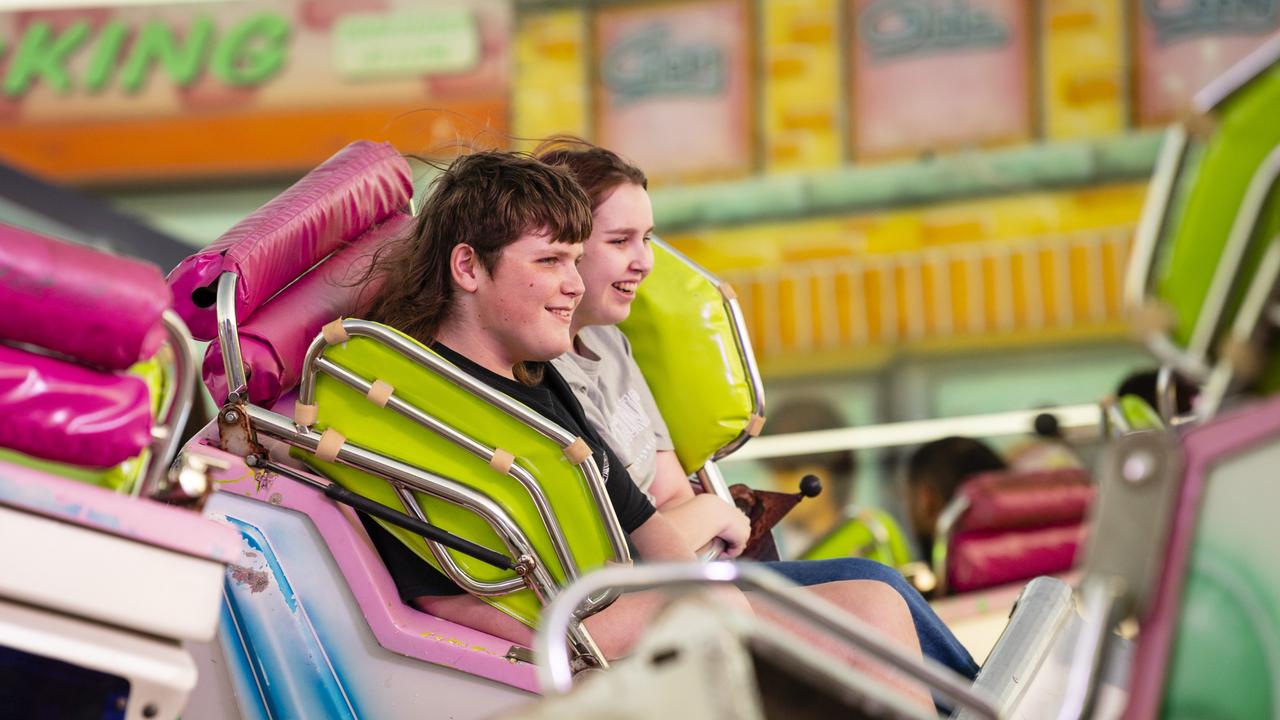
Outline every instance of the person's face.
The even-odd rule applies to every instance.
[[[502,250],[492,274],[479,270],[474,302],[479,329],[489,341],[497,357],[513,366],[519,362],[549,360],[568,351],[571,346],[570,327],[574,310],[582,296],[583,285],[576,266],[583,254],[583,245],[553,242],[549,234],[540,231],[525,234]]]
[[[625,183],[615,188],[593,214],[593,231],[586,243],[586,251],[579,268],[586,289],[574,319],[575,327],[616,324],[627,318],[639,284],[653,268],[653,253],[649,240],[653,225],[653,211],[647,191],[638,184]]]

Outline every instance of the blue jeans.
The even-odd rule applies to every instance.
[[[838,581],[855,580],[871,580],[883,582],[894,588],[904,599],[910,611],[917,633],[923,655],[937,661],[970,680],[976,677],[979,667],[970,654],[955,637],[920,594],[897,570],[876,561],[851,557],[808,561],[780,561],[759,563],[764,567],[779,573],[798,585],[809,586]]]

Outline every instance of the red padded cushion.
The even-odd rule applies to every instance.
[[[1087,532],[1086,516],[1097,490],[1084,470],[1074,468],[1025,473],[1001,472],[986,473],[968,480],[959,491],[970,505],[953,529],[947,556],[947,584],[952,592],[959,593],[1066,571],[1073,566],[1077,551]]]
[[[961,593],[1067,571],[1073,567],[1077,551],[1087,535],[1087,525],[1080,523],[1009,531],[980,530],[963,533],[954,537],[948,557],[948,585],[952,593]]]
[[[1026,473],[994,472],[981,474],[965,482],[958,493],[969,500],[969,506],[954,530],[959,531],[1029,528],[1080,522],[1084,517],[1096,491],[1086,472],[1075,468]]]

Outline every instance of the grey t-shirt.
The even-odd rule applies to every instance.
[[[551,362],[567,382],[582,406],[587,420],[623,463],[634,481],[652,501],[650,490],[656,472],[656,452],[673,450],[669,433],[650,390],[631,354],[629,343],[623,333],[614,326],[592,326],[579,331],[578,341],[593,358],[570,351]]]

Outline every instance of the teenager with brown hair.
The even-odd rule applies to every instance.
[[[683,537],[637,488],[625,466],[590,427],[577,400],[558,372],[544,363],[571,349],[571,321],[585,289],[576,268],[591,230],[591,206],[584,192],[567,171],[515,153],[483,152],[459,158],[437,179],[414,235],[375,266],[388,274],[368,317],[404,330],[476,378],[508,394],[587,440],[605,479],[611,503],[639,558],[645,561],[694,561]],[[374,523],[365,523],[405,599],[426,612],[526,645],[532,640],[532,629],[460,589]],[[881,582],[855,581],[818,585],[809,590],[880,629],[910,652],[920,652],[908,609],[894,590]],[[623,595],[609,607],[586,620],[586,627],[609,658],[626,654],[662,601],[649,592]],[[744,611],[765,614],[819,646],[901,688],[924,704],[928,699],[918,686],[866,663],[865,659],[789,618],[751,603],[738,591],[721,589],[718,596]]]

